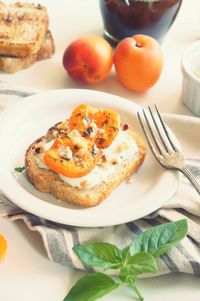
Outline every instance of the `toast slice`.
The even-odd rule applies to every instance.
[[[4,56],[0,56],[0,70],[1,70],[8,73],[14,73],[21,70],[29,67],[37,61],[47,59],[51,57],[54,53],[55,52],[55,48],[53,38],[50,31],[47,31],[45,38],[41,46],[40,50],[36,53],[23,58],[17,58]]]
[[[118,185],[138,170],[138,169],[142,164],[144,160],[146,152],[146,148],[144,143],[140,136],[131,129],[126,130],[126,136],[122,136],[131,142],[135,143],[137,151],[133,154],[129,152],[129,156],[124,156],[123,160],[119,162],[106,162],[106,169],[103,171],[107,173],[106,179],[98,181],[93,185],[88,186],[85,180],[81,182],[83,185],[72,185],[59,175],[38,161],[38,157],[41,159],[45,150],[45,145],[49,145],[48,143],[53,139],[55,131],[59,129],[59,123],[48,131],[47,135],[40,138],[30,145],[25,156],[25,161],[26,173],[29,180],[39,191],[49,193],[56,197],[58,199],[69,202],[69,203],[83,207],[89,207],[94,206],[105,200]],[[98,176],[96,170],[94,177]],[[97,168],[101,169],[105,167],[101,166]]]
[[[18,2],[13,4],[6,4],[0,1],[0,55],[3,55],[13,57],[25,57],[38,52],[44,40],[48,27],[49,21],[48,16],[47,9],[39,4],[37,6],[36,4],[22,3]]]

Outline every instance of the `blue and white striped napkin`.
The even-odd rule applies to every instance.
[[[124,247],[132,241],[135,236],[152,226],[160,224],[169,221],[175,221],[183,218],[187,218],[189,226],[188,236],[180,243],[170,251],[158,259],[159,274],[163,274],[175,272],[188,273],[200,276],[200,199],[195,191],[184,177],[182,177],[179,189],[175,196],[166,203],[162,208],[150,215],[142,219],[117,226],[96,228],[86,228],[63,225],[43,219],[21,209],[9,201],[4,195],[0,193],[0,216],[7,218],[11,221],[19,219],[23,219],[25,223],[31,231],[36,231],[40,233],[49,259],[60,264],[73,267],[77,269],[85,270],[85,268],[73,252],[72,247],[76,244],[92,241],[105,241],[116,244],[119,247]],[[35,92],[12,85],[6,83],[0,82],[0,112],[8,106],[18,101],[23,97],[27,97]],[[198,154],[187,160],[188,167],[200,181],[200,151]],[[197,128],[200,133],[200,121]]]

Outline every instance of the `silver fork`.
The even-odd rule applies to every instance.
[[[150,107],[148,107],[149,113],[147,114],[143,108],[143,119],[138,111],[137,113],[139,121],[149,146],[153,154],[159,163],[164,167],[168,169],[177,170],[183,173],[187,177],[194,187],[200,196],[200,185],[194,176],[187,168],[184,162],[184,157],[181,151],[176,147],[170,134],[159,112],[157,107],[155,105],[156,114],[154,115]]]

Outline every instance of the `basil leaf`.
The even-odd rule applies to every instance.
[[[121,252],[116,246],[109,243],[103,242],[96,242],[94,243],[78,245],[76,245],[72,248],[82,262],[89,267],[99,267],[104,269],[114,268],[112,269],[119,268],[121,265]]]
[[[77,283],[72,287],[68,294],[63,301],[92,301],[97,299],[107,294],[115,289],[120,285],[114,281],[111,277],[102,273],[91,273],[86,275],[79,279]]]
[[[127,261],[126,260],[130,255],[130,246],[128,246],[124,248],[121,250],[121,252],[123,260],[123,261]]]
[[[138,276],[137,275],[145,273],[153,273],[157,271],[157,266],[155,258],[147,253],[143,252],[139,252],[128,258],[125,265],[124,266],[121,270],[120,278],[124,281],[126,279],[130,278],[135,278]]]
[[[177,243],[186,236],[188,229],[187,225],[187,221],[188,220],[185,219],[174,222],[167,223],[156,226],[144,232],[137,237],[136,238],[132,243],[130,247],[130,254],[132,255],[138,252],[144,251],[151,255],[155,257],[155,258],[168,251],[173,245]]]
[[[25,169],[24,165],[23,167],[16,167],[15,170],[16,171],[20,173],[24,171]]]
[[[126,247],[121,250],[122,256],[124,258],[126,258],[129,254],[130,250],[130,246],[128,246]]]

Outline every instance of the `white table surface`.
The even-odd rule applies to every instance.
[[[40,235],[29,231],[22,221],[11,223],[0,217],[0,232],[4,234],[8,242],[8,251],[5,259],[0,265],[0,301],[45,301],[61,301],[74,282],[82,273],[49,261],[46,255]],[[50,27],[55,38],[56,52],[52,59],[37,63],[30,68],[13,75],[0,73],[0,80],[8,81],[36,89],[43,90],[69,88],[80,88],[80,85],[72,81],[66,74],[62,64],[62,55],[69,42],[78,37],[85,34],[102,34],[102,23],[97,0],[74,0],[44,1],[39,2],[48,7],[50,18]],[[186,46],[191,42],[200,38],[200,0],[183,0],[182,6],[175,23],[166,37],[162,45],[165,56],[165,66],[161,77],[157,84],[146,93],[138,94],[129,91],[120,85],[113,70],[107,79],[95,86],[82,86],[82,88],[88,88],[107,92],[121,96],[146,106],[156,103],[162,112],[191,115],[193,114],[181,103],[181,91],[182,77],[180,63],[182,54]],[[178,300],[183,301],[187,300],[194,301],[200,300],[200,279],[187,275],[167,275],[151,279],[140,280],[139,284],[145,297],[145,301],[173,301]],[[128,289],[120,289],[113,293],[101,299],[102,301],[135,300]]]

